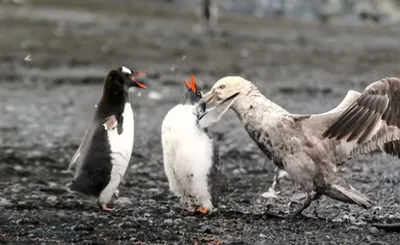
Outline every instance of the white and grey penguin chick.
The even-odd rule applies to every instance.
[[[185,209],[193,212],[198,211],[204,214],[211,212],[218,206],[220,187],[219,179],[220,171],[219,156],[218,147],[208,133],[207,128],[219,121],[222,116],[228,109],[238,94],[236,94],[227,99],[222,105],[206,110],[205,105],[201,100],[202,94],[195,82],[195,78],[192,74],[191,82],[185,81],[186,88],[185,97],[186,103],[177,105],[170,110],[166,115],[162,123],[161,134],[164,168],[168,179],[171,192],[181,199],[181,203]]]
[[[95,112],[94,117],[85,134],[81,144],[72,158],[69,169],[75,168],[75,175],[73,180],[67,186],[70,191],[98,198],[98,204],[103,210],[108,211],[112,210],[107,205],[113,197],[118,191],[117,189],[126,172],[132,153],[134,142],[134,117],[131,105],[128,99],[128,89],[131,87],[147,88],[144,84],[136,80],[136,76],[140,73],[135,74],[129,69],[123,66],[109,72],[104,82],[103,93]]]

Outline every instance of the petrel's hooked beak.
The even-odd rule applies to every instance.
[[[214,89],[211,90],[205,94],[203,94],[202,100],[205,104],[210,105],[211,105],[217,102],[218,101],[218,97],[217,94],[216,94]]]
[[[197,116],[198,122],[200,127],[205,128],[206,128],[214,124],[220,120],[223,114],[227,112],[227,111],[234,102],[237,97],[240,93],[238,92],[223,100],[219,101],[218,101],[216,105],[206,110],[202,108],[198,108],[197,112],[198,114],[198,118]],[[201,100],[198,106],[199,107],[203,107],[207,102],[203,100],[204,98],[203,96],[202,102]],[[213,102],[213,97],[208,97],[208,103]],[[198,113],[200,112],[204,112],[202,114]],[[206,95],[211,93],[210,92],[206,94]]]

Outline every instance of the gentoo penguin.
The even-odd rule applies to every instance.
[[[218,147],[213,141],[207,129],[210,126],[219,121],[221,117],[227,110],[238,94],[236,94],[227,99],[221,106],[206,110],[205,105],[202,101],[202,93],[195,83],[195,78],[192,74],[191,82],[185,81],[186,91],[184,96],[186,101],[184,104],[179,104],[172,108],[166,115],[162,123],[161,132],[164,168],[168,179],[171,192],[180,198],[181,204],[189,211],[193,212],[198,211],[204,214],[211,212],[217,207],[220,186],[219,179],[220,171]]]
[[[137,80],[137,76],[142,73],[135,73],[123,66],[109,72],[105,80],[103,90],[103,94],[97,106],[93,120],[86,132],[83,140],[73,157],[69,167],[69,170],[76,165],[74,179],[67,186],[71,191],[97,197],[99,206],[106,211],[112,210],[107,205],[114,193],[118,193],[117,188],[125,173],[130,160],[134,142],[134,117],[131,105],[128,99],[128,88],[135,87],[146,89],[145,85]]]

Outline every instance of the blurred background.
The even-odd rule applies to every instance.
[[[10,120],[1,120],[0,125],[4,128],[15,128],[14,122],[25,122],[27,131],[19,135],[29,135],[29,142],[48,143],[54,142],[56,137],[76,137],[69,132],[70,126],[81,132],[83,124],[74,119],[80,111],[90,113],[98,97],[105,74],[112,68],[124,65],[134,70],[142,70],[148,72],[151,91],[146,92],[140,103],[154,105],[161,101],[174,103],[180,99],[182,91],[181,82],[192,73],[198,76],[199,83],[207,90],[218,78],[231,74],[242,75],[256,83],[267,96],[271,93],[276,101],[297,110],[311,110],[285,99],[289,94],[294,100],[311,99],[301,95],[300,91],[314,92],[316,101],[320,93],[339,97],[349,88],[360,89],[367,83],[385,76],[395,76],[398,71],[400,56],[399,1],[392,0],[234,0],[24,0],[0,0],[0,77],[2,89],[1,101],[6,105],[0,112],[11,116]],[[50,127],[41,127],[40,119],[34,119],[39,114],[48,114],[48,107],[54,107],[53,111],[61,114]],[[60,103],[49,103],[53,94]],[[31,130],[43,130],[44,133],[32,135]],[[13,96],[7,90],[18,87]],[[85,89],[92,93],[80,98]],[[14,138],[13,130],[3,130]],[[20,99],[31,101],[19,105]],[[0,143],[7,141],[8,137],[2,137]]]
[[[333,108],[342,100],[349,89],[361,91],[372,82],[387,76],[400,76],[400,1],[396,0],[184,0],[0,0],[0,207],[6,207],[0,214],[0,238],[22,244],[20,239],[35,239],[39,237],[67,242],[62,244],[84,244],[85,239],[100,241],[94,244],[106,244],[110,241],[150,241],[142,244],[162,244],[166,241],[192,245],[194,237],[202,237],[206,232],[230,244],[268,244],[272,241],[283,244],[293,244],[300,239],[309,244],[330,240],[335,244],[348,244],[362,239],[387,241],[378,244],[391,244],[399,236],[384,234],[357,224],[375,219],[399,218],[399,189],[400,171],[397,159],[379,155],[365,156],[345,166],[340,172],[348,182],[377,202],[380,209],[364,211],[326,198],[305,213],[315,218],[314,212],[318,207],[320,219],[305,219],[291,225],[258,215],[271,203],[280,210],[291,200],[295,184],[286,182],[283,198],[271,201],[260,196],[271,185],[274,167],[250,139],[234,113],[229,111],[213,129],[219,144],[229,187],[222,202],[226,211],[206,219],[182,215],[169,190],[163,167],[160,134],[161,123],[168,110],[183,100],[184,82],[193,73],[202,89],[207,91],[217,79],[229,75],[240,75],[253,82],[267,97],[293,113],[320,113]],[[73,176],[64,172],[80,142],[101,95],[104,78],[108,70],[122,66],[148,73],[147,90],[134,93],[131,99],[135,116],[135,143],[131,165],[120,188],[121,196],[131,199],[115,216],[98,214],[92,202],[41,191],[44,187],[63,187]],[[313,231],[304,233],[303,227]]]

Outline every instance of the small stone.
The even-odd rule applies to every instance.
[[[57,201],[57,196],[53,195],[51,195],[47,197],[47,201],[49,202],[53,202]]]
[[[152,188],[148,189],[148,193],[149,192],[153,194],[157,194],[161,191],[157,188]]]
[[[174,222],[175,224],[179,224],[183,222],[183,220],[179,218],[177,219],[175,219]]]
[[[172,219],[166,219],[164,220],[164,224],[165,224],[169,225],[173,223]]]
[[[215,227],[208,225],[203,228],[203,233],[209,234],[213,234],[215,230]]]
[[[0,207],[12,206],[11,205],[13,204],[11,202],[4,198],[0,198]]]
[[[119,199],[115,201],[115,205],[121,206],[125,206],[132,205],[132,203],[130,199],[126,197],[120,197]]]
[[[65,217],[66,215],[67,214],[63,211],[59,211],[55,214],[59,217]]]
[[[332,222],[339,223],[343,222],[343,219],[339,218],[336,218],[332,220]]]
[[[265,238],[267,236],[261,233],[259,235],[260,238]]]
[[[48,182],[48,186],[51,187],[56,187],[58,184],[55,182]]]
[[[234,169],[233,172],[234,175],[237,175],[241,173],[242,172],[238,169]]]
[[[35,235],[31,233],[31,234],[28,235],[29,238],[31,238],[35,237]]]
[[[359,230],[360,228],[356,226],[352,225],[354,226],[351,226],[347,229],[350,230]]]
[[[370,226],[369,231],[371,234],[375,234],[379,233],[379,230],[375,227],[371,227]]]
[[[17,193],[24,189],[21,185],[17,184],[15,184],[11,189],[12,192]]]
[[[21,171],[23,169],[21,165],[16,165],[12,168],[17,171]]]

